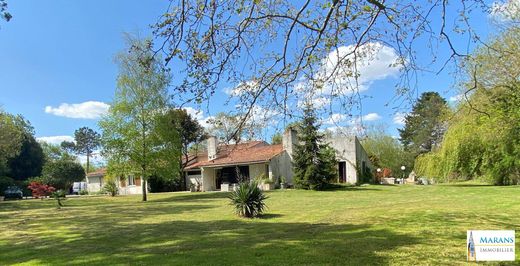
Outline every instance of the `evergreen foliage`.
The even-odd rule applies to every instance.
[[[337,162],[335,158],[335,152],[328,144],[324,143],[324,136],[320,133],[317,118],[311,106],[307,105],[304,110],[304,116],[300,124],[298,132],[298,143],[294,146],[293,159],[294,179],[296,188],[319,190],[324,188],[328,184],[337,178]]]
[[[430,151],[441,142],[445,130],[445,126],[442,120],[444,114],[448,110],[446,100],[440,96],[438,92],[424,92],[413,106],[412,112],[405,117],[405,126],[403,129],[399,129],[400,139],[405,149],[416,156]]]
[[[65,141],[61,143],[61,147],[74,153],[80,155],[85,155],[87,160],[86,165],[86,173],[90,173],[90,158],[95,150],[101,145],[101,138],[100,134],[93,130],[87,127],[83,127],[76,130],[74,134],[74,138],[75,142],[71,142]]]
[[[418,174],[434,178],[441,181],[481,179],[496,185],[505,185],[520,184],[520,109],[520,82],[518,78],[520,71],[520,30],[514,28],[505,32],[492,44],[477,51],[466,63],[468,78],[466,85],[465,100],[460,103],[450,122],[441,146],[432,152],[419,156],[416,161],[415,169]],[[504,60],[498,55],[507,53],[508,60]]]

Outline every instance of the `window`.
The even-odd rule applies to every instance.
[[[128,185],[130,186],[134,186],[135,184],[135,180],[134,176],[129,176],[128,179]]]
[[[189,170],[188,175],[201,175],[201,171],[190,171]]]

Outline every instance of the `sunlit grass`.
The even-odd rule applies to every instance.
[[[91,197],[66,199],[64,208],[57,210],[53,200],[35,200],[0,202],[0,265],[20,264],[25,265],[81,265],[85,264],[106,265],[120,264],[141,265],[252,264],[272,265],[277,264],[314,264],[364,265],[385,264],[408,265],[447,265],[466,264],[466,229],[516,229],[520,224],[520,187],[497,187],[472,184],[451,185],[421,186],[376,186],[354,187],[322,192],[289,190],[269,192],[268,209],[264,217],[250,220],[236,217],[225,193],[177,193],[151,194],[149,203],[140,202],[140,196],[111,197]]]

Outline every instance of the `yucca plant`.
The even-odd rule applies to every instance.
[[[112,180],[108,180],[106,184],[104,185],[103,190],[104,193],[108,193],[109,195],[113,197],[117,195],[118,191],[118,188],[115,181],[111,179]]]
[[[64,190],[59,190],[51,193],[51,197],[55,199],[57,202],[57,207],[59,210],[62,206],[63,207],[62,201],[65,200],[66,196],[66,194]]]
[[[266,208],[265,200],[268,198],[262,191],[258,186],[257,182],[243,182],[239,184],[237,189],[231,193],[229,197],[231,201],[231,204],[235,207],[235,211],[238,216],[250,218],[255,217],[261,214]]]

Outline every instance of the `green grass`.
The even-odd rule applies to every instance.
[[[264,217],[251,220],[235,217],[226,193],[170,193],[149,195],[150,202],[142,203],[139,196],[115,197],[90,197],[66,199],[64,209],[58,210],[52,200],[35,200],[0,202],[0,265],[80,265],[84,264],[105,265],[137,265],[256,264],[271,265],[290,264],[307,265],[326,264],[355,265],[449,265],[466,264],[466,229],[520,229],[520,187],[498,187],[469,184],[454,185],[416,186],[366,186],[318,192],[289,190],[269,192],[268,211]]]

